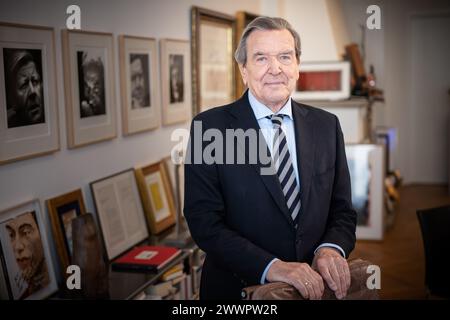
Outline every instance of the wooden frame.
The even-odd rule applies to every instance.
[[[187,121],[189,112],[192,107],[192,103],[191,70],[190,61],[191,63],[189,41],[169,39],[160,39],[160,46],[161,72],[162,94],[162,106],[163,124],[168,125]]]
[[[90,185],[99,221],[102,238],[106,252],[106,257],[110,261],[132,247],[146,239],[149,235],[145,220],[144,214],[133,168],[129,169],[92,182],[91,181]]]
[[[163,160],[144,167],[135,169],[136,176],[147,219],[150,229],[153,234],[158,234],[176,223],[176,212],[172,188],[170,182],[170,178]]]
[[[58,107],[54,29],[49,27],[4,23],[0,22],[0,157],[0,165],[7,163],[52,153],[60,149],[58,117]],[[22,77],[22,84],[26,89],[13,88],[17,74],[29,64],[33,67],[30,78]],[[29,83],[33,79],[32,89],[25,84]],[[26,99],[22,98],[26,94]]]
[[[236,98],[235,85],[235,63],[233,58],[235,46],[235,18],[231,16],[218,12],[193,6],[191,10],[191,29],[192,39],[191,46],[192,68],[193,108],[193,116],[212,107],[230,103]]]
[[[54,293],[57,289],[57,284],[52,262],[46,228],[38,198],[8,209],[4,210],[0,212],[0,242],[5,263],[4,267],[11,299],[42,299],[47,297]],[[22,250],[16,251],[16,241],[20,241]]]
[[[239,44],[242,35],[245,29],[250,22],[259,16],[259,15],[251,13],[244,11],[238,11],[236,14],[236,35],[235,39],[236,49]],[[244,84],[240,73],[238,64],[235,62],[235,71],[236,97],[241,96],[247,88]]]
[[[46,201],[49,214],[52,225],[53,234],[62,270],[65,277],[67,277],[67,273],[65,271],[71,263],[73,254],[72,237],[72,220],[78,216],[86,213],[86,211],[83,196],[81,189],[78,189],[71,192],[49,199]]]
[[[157,74],[158,70],[157,45],[155,39],[151,38],[122,35],[119,38],[120,81],[121,86],[122,114],[122,128],[125,135],[156,129],[160,126],[160,116],[161,110],[159,88],[159,82]]]
[[[106,33],[71,30],[62,30],[62,41],[65,87],[66,115],[68,148],[80,147],[85,145],[115,138],[117,136],[115,98],[114,45],[114,39],[112,33]]]

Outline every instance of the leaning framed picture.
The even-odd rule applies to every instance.
[[[378,240],[383,239],[385,221],[384,192],[384,168],[383,147],[379,145],[367,144],[357,144],[353,145],[346,145],[346,152],[351,181],[352,201],[353,206],[357,213],[357,222],[356,235],[357,239]]]
[[[168,39],[160,39],[160,46],[161,72],[162,96],[162,116],[164,125],[168,125],[187,121],[192,104],[191,92],[192,90],[191,85],[190,50],[189,41]]]
[[[350,63],[346,61],[341,61],[339,62],[305,62],[300,64],[300,75],[298,80],[296,89],[292,96],[296,100],[300,101],[315,100],[342,100],[350,98]]]
[[[113,34],[73,30],[62,30],[62,42],[65,89],[67,136],[69,149],[97,142],[115,138],[117,134],[116,127],[114,53]]]
[[[160,124],[160,96],[159,92],[157,46],[155,39],[150,38],[121,35],[119,39],[120,79],[122,104],[122,123],[123,133],[126,135],[158,128]]]
[[[81,189],[78,189],[71,192],[49,199],[46,201],[49,214],[52,225],[52,229],[62,270],[66,270],[71,263],[73,254],[72,221],[78,216],[86,213],[84,201]],[[63,275],[67,275],[64,271]]]
[[[8,281],[9,290],[11,294],[10,298],[15,300],[24,299],[43,299],[54,293],[57,289],[57,284],[51,258],[47,233],[44,223],[42,212],[40,208],[39,200],[35,199],[12,208],[4,210],[0,212],[0,241],[4,259],[4,272]]]
[[[236,98],[235,87],[235,70],[234,63],[235,33],[235,17],[218,12],[193,6],[191,11],[192,57],[192,75],[193,97],[193,115],[214,107],[230,103]]]
[[[59,136],[55,56],[54,29],[46,27],[0,23],[0,164],[33,157],[51,153],[60,149]]]
[[[166,170],[166,166],[163,160],[158,163],[135,169],[136,176],[147,219],[150,229],[153,234],[157,234],[165,230],[176,223],[176,211],[172,189],[168,172]]]
[[[126,170],[90,183],[95,206],[100,224],[100,228],[108,260],[112,260],[124,252],[140,242],[146,239],[149,235],[134,172],[133,168]]]

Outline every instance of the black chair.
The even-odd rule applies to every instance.
[[[429,295],[445,298],[450,298],[450,265],[448,264],[450,251],[450,206],[417,210],[417,214],[421,229],[425,252],[425,283],[427,287]]]

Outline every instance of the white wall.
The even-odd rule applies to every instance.
[[[81,187],[83,191],[88,212],[94,212],[94,207],[89,187],[89,182],[129,168],[154,162],[169,155],[172,147],[175,143],[170,142],[171,131],[179,127],[189,128],[189,121],[184,124],[162,127],[156,130],[127,137],[122,136],[121,121],[118,121],[118,138],[72,150],[67,150],[61,50],[61,29],[65,27],[67,5],[77,3],[81,8],[82,29],[109,32],[115,34],[116,110],[120,116],[120,96],[119,83],[118,46],[117,35],[125,34],[158,38],[190,39],[190,6],[195,5],[234,15],[236,11],[243,10],[258,13],[260,9],[258,0],[188,0],[160,0],[146,1],[140,0],[126,1],[120,0],[108,1],[104,0],[50,1],[17,0],[0,2],[0,21],[7,22],[50,26],[55,28],[58,99],[61,150],[53,154],[0,166],[0,210],[13,206],[28,199],[37,198],[41,200],[41,206],[46,213],[44,200]],[[50,226],[47,214],[45,218],[46,225]]]

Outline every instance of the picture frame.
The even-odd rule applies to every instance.
[[[11,162],[54,153],[60,149],[58,106],[54,29],[49,27],[8,23],[0,22],[0,165]],[[23,84],[23,90],[18,86]]]
[[[10,295],[10,299],[14,300],[25,299],[44,299],[56,292],[58,288],[51,256],[50,251],[46,228],[43,216],[38,199],[35,199],[5,210],[0,212],[0,241],[4,262],[4,271],[8,284]],[[16,241],[20,241],[21,246],[17,250]]]
[[[259,15],[245,11],[238,11],[236,14],[236,32],[235,43],[237,48],[239,42],[244,31],[248,24],[259,16]],[[235,83],[236,97],[240,96],[244,93],[247,88],[244,84],[240,73],[238,64],[235,62]]]
[[[65,93],[67,135],[68,148],[75,148],[98,142],[112,139],[117,136],[116,120],[115,93],[114,50],[114,39],[111,33],[94,32],[62,29],[62,46],[64,71]]]
[[[297,83],[296,89],[292,96],[296,100],[300,101],[315,100],[344,100],[350,98],[350,63],[346,61],[341,61],[337,62],[302,62],[299,68],[300,76]]]
[[[211,10],[193,6],[191,10],[192,60],[193,115],[211,108],[217,106],[228,104],[235,100],[236,96],[235,87],[235,64],[234,60],[235,40],[235,17]]]
[[[190,64],[191,60],[190,53],[190,42],[185,40],[165,39],[160,39],[161,80],[162,88],[162,121],[164,125],[169,125],[188,121],[189,113],[192,107],[191,65]]]
[[[357,222],[356,235],[357,239],[366,240],[382,240],[384,235],[385,223],[384,188],[384,162],[383,147],[379,145],[369,144],[350,144],[346,146],[346,152],[351,181],[352,193],[352,203],[354,208],[357,213]]]
[[[81,189],[78,189],[47,200],[46,203],[52,225],[53,236],[55,241],[61,267],[62,270],[66,270],[71,263],[73,255],[72,220],[79,216],[86,213],[85,205]],[[63,272],[64,276],[67,277],[67,273]]]
[[[159,127],[161,120],[161,107],[158,74],[158,56],[156,39],[150,38],[125,35],[120,35],[119,40],[120,80],[121,90],[122,128],[124,136],[140,132],[148,131]]]
[[[152,234],[158,234],[165,230],[176,223],[176,211],[173,193],[169,175],[166,168],[164,160],[162,160],[156,163],[135,169],[135,173],[149,226]]]
[[[127,250],[148,238],[149,235],[133,168],[126,170],[98,180],[91,182],[90,185],[99,222],[102,238],[108,261],[112,260]]]
[[[183,215],[184,201],[184,163],[182,162],[178,165],[175,164],[172,159],[172,156],[168,156],[163,158],[166,168],[166,170],[170,179],[172,190],[174,197],[175,208],[177,208],[179,200],[180,206],[180,214]]]

